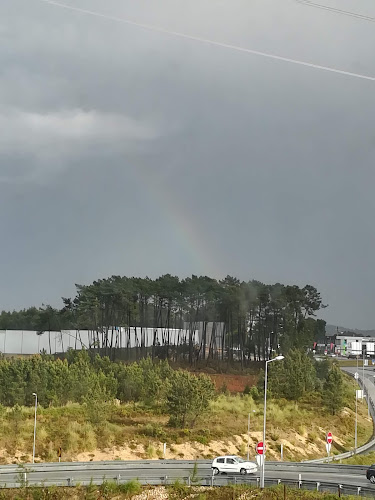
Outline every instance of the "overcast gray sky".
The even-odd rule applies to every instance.
[[[39,0],[1,0],[0,5],[0,195],[1,275],[0,307],[7,309],[47,303],[60,306],[60,297],[74,295],[74,283],[85,283],[114,274],[144,276],[206,274],[220,279],[229,273],[241,279],[316,285],[329,307],[322,316],[330,322],[361,328],[375,328],[375,238],[374,225],[375,203],[375,83],[188,40],[49,5]],[[158,0],[60,0],[66,4],[195,36],[375,77],[375,24],[303,5],[293,0]],[[328,5],[375,17],[374,0],[320,0]]]

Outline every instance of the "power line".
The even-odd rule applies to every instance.
[[[357,13],[352,11],[348,11],[332,7],[322,4],[314,2],[310,0],[293,0],[296,2],[300,4],[329,11],[338,14],[344,15],[371,22],[375,22],[375,17],[368,16]]]
[[[40,1],[55,6],[69,10],[117,22],[168,35],[228,49],[240,52],[289,63],[329,72],[351,77],[372,81],[375,81],[375,77],[342,70],[332,67],[319,65],[307,62],[260,51],[203,38],[179,32],[170,31],[160,27],[136,22],[126,19],[103,14],[96,11],[89,10],[71,6],[52,0],[38,0]]]

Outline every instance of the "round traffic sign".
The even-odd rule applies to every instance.
[[[256,450],[257,454],[262,455],[263,455],[264,451],[264,449],[263,442],[259,442],[256,447]]]
[[[330,432],[328,432],[326,438],[327,443],[330,444],[332,443],[333,439],[332,433]]]

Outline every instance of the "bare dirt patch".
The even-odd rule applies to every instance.
[[[220,374],[209,374],[209,376],[215,384],[217,390],[221,390],[225,386],[230,393],[236,393],[243,392],[246,386],[252,387],[252,386],[256,385],[258,378],[256,375],[242,375]]]

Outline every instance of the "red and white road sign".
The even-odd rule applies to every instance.
[[[263,442],[259,442],[256,447],[256,451],[258,455],[263,455],[264,451],[264,447]]]
[[[331,432],[328,432],[326,436],[326,440],[328,444],[332,444],[333,440],[333,437]]]

